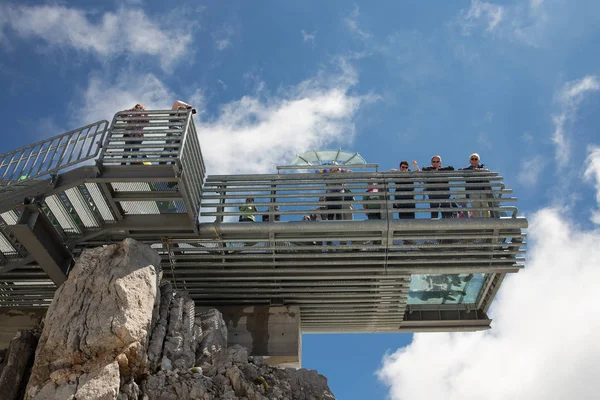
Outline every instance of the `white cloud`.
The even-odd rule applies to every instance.
[[[589,154],[586,161],[586,165],[587,165],[584,177],[589,181],[591,181],[595,184],[596,192],[596,200],[599,205],[600,203],[600,147],[594,146],[590,146],[589,150]],[[591,219],[595,224],[600,224],[600,209],[595,209],[597,210],[592,210],[592,214]]]
[[[359,6],[355,6],[353,10],[349,15],[349,16],[344,19],[344,21],[349,31],[356,35],[362,39],[367,39],[371,37],[371,34],[360,28],[358,24],[358,18],[360,14]]]
[[[519,172],[518,177],[518,182],[524,186],[531,188],[537,184],[539,177],[547,164],[544,157],[540,155],[534,156],[527,156],[521,163]]]
[[[278,90],[276,94],[270,94],[263,89],[223,105],[217,116],[209,117],[203,112],[204,98],[201,91],[195,91],[187,100],[199,110],[195,120],[208,172],[212,174],[237,173],[259,173],[272,172],[277,164],[288,162],[297,154],[309,149],[326,147],[332,144],[350,144],[354,136],[353,118],[362,103],[376,100],[372,95],[361,96],[350,94],[350,88],[357,83],[357,72],[343,59],[339,59],[337,73],[321,72],[314,78],[301,82],[294,87]],[[140,102],[150,109],[164,109],[170,107],[176,96],[153,74],[140,75],[131,72],[123,73],[115,80],[105,79],[101,76],[92,76],[79,104],[73,107],[73,114],[80,124],[85,124],[101,119],[111,119],[114,113],[120,110],[127,109]]]
[[[220,79],[218,79],[217,82],[218,83],[220,84],[223,90],[227,90],[228,89],[228,85],[224,84],[226,83],[224,82]]]
[[[226,38],[222,39],[216,39],[215,42],[215,46],[216,46],[218,50],[222,51],[231,46],[231,41],[229,38]]]
[[[98,75],[92,75],[79,103],[72,105],[74,118],[83,125],[104,119],[111,121],[114,114],[118,111],[131,108],[137,103],[143,103],[147,109],[169,109],[175,99],[175,95],[154,75],[150,73],[144,74],[139,74],[132,72],[123,72],[113,81]]]
[[[266,95],[260,92],[256,95],[249,95],[223,106],[218,116],[211,121],[198,121],[201,143],[208,170],[212,173],[263,173],[272,172],[277,164],[289,162],[295,155],[309,149],[326,147],[334,142],[350,144],[354,136],[354,125],[352,120],[362,102],[372,100],[370,96],[362,97],[349,94],[350,87],[356,83],[356,75],[353,69],[343,62],[340,74],[333,75],[322,73],[312,79],[300,83],[294,87],[279,92],[275,95]]]
[[[222,28],[212,34],[214,40],[215,46],[219,51],[222,51],[233,45],[232,38],[236,31],[229,25],[225,24]]]
[[[554,24],[549,23],[551,19],[543,0],[532,0],[527,4],[518,1],[516,4],[500,5],[479,0],[472,0],[469,8],[461,10],[458,17],[451,25],[456,25],[460,28],[462,35],[469,36],[475,29],[482,29],[487,33],[494,33],[493,38],[501,38],[511,41],[516,41],[529,46],[538,47],[547,42],[548,29],[555,30]]]
[[[494,31],[502,20],[504,15],[504,7],[499,5],[478,0],[472,0],[470,8],[466,11],[461,11],[459,19],[459,23],[462,28],[463,35],[470,35],[472,29],[482,23],[486,26],[486,31],[490,32]]]
[[[552,140],[556,147],[556,152],[555,156],[556,160],[563,164],[569,159],[570,151],[570,142],[567,131],[568,123],[573,122],[578,107],[583,100],[585,94],[600,90],[600,82],[597,76],[585,76],[584,78],[568,82],[564,86],[557,97],[560,109],[560,113],[553,116],[553,120],[555,127]]]
[[[597,310],[597,284],[600,280],[600,231],[583,231],[555,209],[541,209],[530,218],[528,264],[523,271],[506,278],[491,312],[494,322],[490,331],[471,333],[416,334],[412,343],[407,347],[385,356],[378,375],[389,387],[391,399],[503,400],[508,399],[524,400],[569,399],[597,399],[600,391],[600,342],[597,337],[600,329],[600,314]]]
[[[309,33],[307,32],[302,29],[301,32],[301,34],[303,38],[303,42],[311,42],[314,46],[317,33],[317,30],[313,31],[315,32]]]
[[[0,42],[7,43],[7,37],[1,38],[8,30],[13,31],[17,36],[27,39],[38,39],[46,42],[49,46],[59,48],[64,47],[91,53],[102,58],[123,54],[146,55],[158,57],[163,68],[167,69],[175,62],[185,56],[192,39],[192,34],[177,27],[184,25],[190,27],[194,24],[167,24],[164,19],[151,19],[142,10],[121,8],[114,12],[107,12],[98,16],[82,10],[59,5],[45,5],[29,6],[0,4]]]

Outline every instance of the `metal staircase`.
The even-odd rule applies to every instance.
[[[491,323],[486,313],[505,275],[522,269],[527,221],[519,216],[514,199],[496,172],[379,172],[368,163],[364,171],[332,174],[281,167],[279,174],[207,176],[193,119],[190,111],[117,112],[109,129],[106,120],[0,156],[4,183],[0,191],[0,307],[48,307],[57,286],[65,280],[74,259],[85,248],[114,243],[128,237],[147,243],[161,253],[164,275],[180,289],[187,290],[198,305],[299,305],[303,332],[349,332],[487,329]],[[484,179],[487,199],[482,210],[489,211],[492,218],[466,218],[466,209],[452,209],[455,215],[462,210],[464,218],[431,219],[428,194],[451,194],[458,205],[466,205],[469,183],[480,185]],[[257,209],[255,223],[238,222],[240,207],[251,196]],[[330,206],[341,206],[339,220],[302,221],[302,215],[331,213]],[[395,189],[415,188],[416,200],[394,200]],[[397,204],[409,204],[417,218],[399,220]],[[377,204],[381,219],[367,219],[365,206]],[[369,187],[378,187],[377,200],[362,199]],[[334,189],[342,187],[351,191],[353,198],[340,198]]]

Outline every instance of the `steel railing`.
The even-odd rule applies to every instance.
[[[208,176],[203,191],[200,214],[204,217],[215,217],[217,222],[232,222],[245,215],[254,214],[257,222],[264,216],[271,222],[278,218],[284,221],[300,220],[303,215],[311,216],[315,219],[364,220],[370,214],[376,214],[382,219],[398,219],[398,214],[414,214],[416,218],[430,218],[430,212],[440,212],[445,217],[457,217],[482,216],[498,218],[503,217],[517,218],[518,210],[514,205],[507,205],[518,200],[514,197],[506,197],[513,191],[505,188],[501,176],[494,172],[450,171],[446,172],[396,172],[374,173],[361,172],[341,173],[304,173],[269,175],[230,175]],[[253,198],[256,211],[251,213],[239,209],[246,205],[246,198]],[[367,193],[368,188],[377,188],[377,193]],[[471,198],[475,193],[482,198],[475,200]],[[369,200],[364,196],[373,196]]]
[[[145,110],[143,111],[123,111],[116,113],[111,124],[105,145],[100,155],[100,159],[103,164],[125,165],[134,164],[144,164],[149,165],[175,163],[180,156],[186,137],[186,133],[191,122],[191,111],[183,110],[178,111],[168,110]]]
[[[187,129],[185,133],[180,155],[181,171],[181,180],[183,184],[182,188],[186,195],[184,197],[188,209],[192,211],[194,221],[198,220],[203,187],[206,177],[206,169],[201,150],[198,135],[190,112],[188,115]]]
[[[100,150],[107,132],[108,122],[103,120],[21,148],[0,155],[0,193],[16,190],[30,184],[33,180],[51,176],[74,165],[96,157]]]
[[[163,165],[167,164],[174,165],[179,179],[183,184],[180,188],[184,198],[185,207],[192,218],[197,220],[203,183],[206,175],[206,170],[200,147],[198,136],[192,117],[192,110],[147,110],[143,111],[123,111],[115,114],[105,145],[100,156],[101,163],[107,165]]]

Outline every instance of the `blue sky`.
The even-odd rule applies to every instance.
[[[303,364],[326,375],[338,399],[592,398],[600,385],[591,372],[599,370],[600,346],[593,336],[600,326],[592,286],[599,277],[600,169],[600,56],[598,52],[600,5],[597,1],[458,1],[450,2],[236,1],[132,1],[120,2],[83,0],[76,2],[1,2],[0,12],[0,114],[4,122],[1,151],[7,151],[101,119],[111,119],[115,112],[141,102],[152,108],[168,108],[176,98],[197,106],[196,122],[209,173],[268,172],[307,149],[341,147],[359,152],[384,170],[396,167],[401,159],[414,159],[425,166],[433,154],[441,153],[445,165],[465,166],[470,152],[478,151],[487,167],[500,172],[519,198],[519,208],[531,221],[527,270],[507,279],[492,310],[494,323],[492,331],[474,334],[370,335],[308,335],[303,338]]]

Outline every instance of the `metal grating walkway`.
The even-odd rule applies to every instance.
[[[117,112],[109,129],[98,133],[103,139],[95,165],[84,165],[90,158],[87,152],[76,167],[73,160],[56,165],[52,172],[10,181],[11,191],[0,192],[0,307],[44,307],[49,305],[57,285],[67,276],[73,258],[86,248],[112,243],[130,237],[151,245],[162,255],[164,276],[180,289],[187,290],[198,305],[299,305],[303,332],[386,332],[432,330],[476,330],[489,328],[490,321],[486,313],[505,275],[523,269],[527,221],[518,215],[515,200],[497,173],[456,171],[440,173],[414,172],[410,173],[369,171],[334,174],[297,171],[276,174],[207,176],[191,113],[157,110],[140,113]],[[453,218],[430,219],[430,194],[449,194],[458,208],[440,209],[451,213]],[[468,195],[475,184],[486,197],[480,208],[465,209]],[[248,197],[254,198],[255,223],[237,222]],[[489,218],[468,218],[468,210],[489,212]],[[413,212],[415,219],[399,219],[398,211]],[[378,188],[375,197],[364,198],[368,188]],[[415,199],[396,196],[410,189]],[[302,221],[302,215],[314,215],[320,220]],[[37,154],[26,147],[19,154]],[[367,214],[378,214],[380,219],[368,219]],[[340,197],[340,187],[349,194]]]

